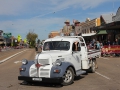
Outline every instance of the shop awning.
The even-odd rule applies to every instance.
[[[2,44],[4,43],[0,41],[0,44]]]
[[[88,33],[86,34],[82,34],[83,37],[96,35],[96,33]]]
[[[100,31],[96,34],[107,34],[107,31],[105,30],[98,30]]]

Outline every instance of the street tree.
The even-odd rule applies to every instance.
[[[30,47],[35,47],[36,42],[36,38],[38,38],[38,35],[37,34],[33,32],[29,32],[26,36],[27,39],[29,43]]]

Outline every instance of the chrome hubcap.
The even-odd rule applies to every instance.
[[[71,81],[72,77],[72,72],[69,70],[67,70],[65,74],[64,82],[68,83],[69,82]]]

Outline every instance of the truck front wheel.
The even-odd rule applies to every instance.
[[[72,68],[70,66],[66,71],[63,77],[63,80],[62,85],[66,86],[67,85],[71,84],[74,80],[74,72]]]

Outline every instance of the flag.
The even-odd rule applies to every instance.
[[[27,41],[27,39],[24,39],[24,43],[28,42]]]
[[[20,42],[21,38],[21,36],[19,34],[17,37],[18,42]]]

